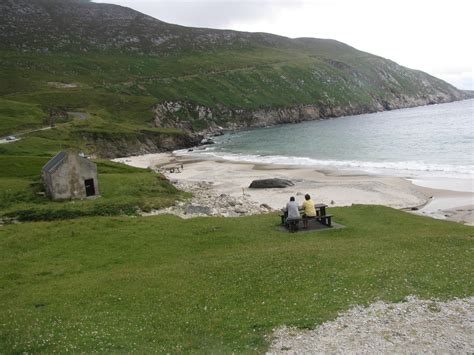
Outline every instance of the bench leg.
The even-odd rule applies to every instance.
[[[331,227],[331,216],[318,216],[316,219],[317,221],[323,225],[330,227]]]
[[[324,217],[324,223],[322,223],[329,227],[331,227],[331,216],[327,216],[329,217]]]
[[[289,228],[290,232],[297,232],[298,228],[298,225],[299,221],[291,221],[287,224],[289,224]]]

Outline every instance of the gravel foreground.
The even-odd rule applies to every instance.
[[[334,321],[327,322],[313,330],[301,330],[285,327],[279,328],[273,333],[274,337],[269,350],[268,354],[289,353],[355,353],[359,354],[372,353],[420,353],[424,352],[433,353],[474,353],[474,297],[453,300],[448,302],[441,302],[434,300],[420,300],[410,295],[401,303],[386,303],[379,301],[366,308],[358,306],[340,314]]]

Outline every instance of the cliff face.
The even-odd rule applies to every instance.
[[[369,104],[354,103],[350,102],[342,105],[320,104],[298,105],[276,108],[264,108],[255,110],[243,109],[231,109],[221,106],[212,108],[187,102],[169,101],[159,104],[154,107],[155,118],[153,123],[158,127],[175,127],[190,132],[204,134],[225,129],[230,129],[234,130],[255,127],[265,127],[274,125],[292,123],[368,113],[442,103],[465,99],[467,95],[456,90],[445,92],[436,92],[436,94],[429,94],[416,96],[404,95],[394,95],[389,98],[374,97]]]
[[[96,157],[107,158],[114,158],[132,155],[138,155],[170,151],[180,148],[190,147],[198,145],[200,141],[200,137],[196,135],[190,135],[185,133],[177,134],[162,134],[150,132],[141,132],[134,134],[108,134],[107,132],[95,133],[79,133],[80,138],[94,147],[93,151]]]

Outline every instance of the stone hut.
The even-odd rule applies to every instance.
[[[53,200],[82,199],[94,196],[99,196],[99,189],[97,167],[92,161],[80,156],[76,153],[71,151],[62,151],[49,161],[42,169],[42,176],[45,186],[46,195]]]

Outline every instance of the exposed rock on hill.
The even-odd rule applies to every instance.
[[[137,155],[160,152],[169,151],[183,147],[189,147],[198,145],[200,140],[198,136],[190,135],[184,133],[180,134],[161,134],[149,132],[139,132],[135,134],[124,134],[118,135],[105,132],[98,132],[94,133],[88,132],[83,132],[78,134],[81,139],[94,145],[94,149],[95,155],[104,158],[113,158],[131,155]]]
[[[403,108],[413,107],[453,101],[453,97],[448,94],[441,94],[437,96],[411,97],[407,95],[400,97],[394,97],[393,100],[380,102],[376,97],[370,105],[357,103],[346,105],[337,105],[332,106],[327,104],[297,105],[289,107],[271,108],[264,108],[255,110],[243,109],[231,109],[221,106],[214,108],[183,102],[165,102],[154,107],[155,125],[159,127],[176,127],[190,132],[194,131],[203,132],[202,129],[194,129],[193,121],[206,122],[206,133],[219,131],[224,128],[237,130],[242,128],[259,127],[266,127],[280,124],[295,123],[320,119],[345,116]]]

